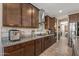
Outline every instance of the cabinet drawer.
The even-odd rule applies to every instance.
[[[11,52],[6,54],[6,56],[23,56],[24,55],[24,51],[23,53],[24,49],[19,49],[15,51],[13,51]]]
[[[4,52],[10,52],[14,51],[18,49],[20,49],[20,44],[16,45],[10,46],[7,47],[4,47]]]

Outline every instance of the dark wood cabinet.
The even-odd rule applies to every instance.
[[[43,52],[45,49],[45,39],[43,38],[41,38],[41,43],[42,47],[41,45],[41,51]]]
[[[27,56],[34,56],[34,41],[30,41],[25,43],[24,51],[24,55]]]
[[[17,50],[16,50],[10,53],[9,56],[23,56],[24,54],[23,50],[24,52],[24,48],[22,48]]]
[[[53,36],[49,36],[44,38],[45,40],[44,41],[45,45],[45,49],[49,48],[49,47],[55,43],[56,41],[55,37],[52,35]]]
[[[11,46],[5,47],[4,48],[4,55],[7,56],[34,56],[34,41],[30,41],[28,42],[19,44]]]
[[[4,3],[3,6],[3,26],[8,26],[15,27],[19,27],[32,28],[38,28],[39,22],[38,24],[39,20],[39,9],[31,4],[29,3],[20,3],[22,4],[18,3]]]
[[[45,49],[47,49],[49,45],[48,41],[49,43],[49,41],[48,37],[43,38],[45,39]]]
[[[41,54],[42,50],[41,45],[42,47],[41,42],[41,37],[40,39],[36,39],[35,42],[35,55],[37,56]]]
[[[45,27],[46,29],[50,29],[55,30],[55,26],[54,28],[55,25],[55,22],[56,18],[54,16],[53,18],[48,16],[45,16]]]
[[[75,22],[76,22],[76,20],[77,16],[75,15],[69,15],[69,22],[72,22],[70,23]]]
[[[39,22],[38,24],[39,18],[39,9],[32,5],[33,4],[28,3],[26,4],[22,4],[22,26],[32,28],[38,28]]]
[[[17,3],[19,4],[15,3],[4,3],[3,6],[3,25],[6,26],[13,26],[20,27],[21,25],[21,4]]]
[[[31,21],[32,23],[32,9],[30,4],[22,4],[22,26],[25,27],[31,27],[32,26]]]
[[[20,50],[19,49],[21,49],[21,47],[20,46],[21,44],[18,44],[18,45],[8,46],[8,47],[4,47],[4,54],[5,56],[10,56],[14,54],[18,55],[18,53],[20,54]],[[19,52],[17,53],[17,52]],[[17,54],[16,53],[17,53]]]
[[[54,35],[50,36],[51,40],[51,44],[54,44],[56,41],[56,39]]]
[[[70,23],[77,22],[79,21],[79,13],[75,13],[77,14],[73,14],[69,15],[69,21]]]
[[[49,17],[47,16],[45,16],[45,28],[47,29],[51,28],[49,26]]]
[[[33,7],[32,19],[32,25],[34,28],[38,28],[39,24],[39,9],[34,6]]]
[[[56,18],[54,17],[52,18],[51,19],[51,23],[50,21],[51,25],[50,24],[51,28],[52,29],[55,31],[55,26]]]
[[[56,42],[56,40],[53,35],[52,36],[48,36],[44,37],[34,40],[22,43],[10,46],[6,47],[4,47],[4,55],[7,56],[38,56],[39,55],[48,48]]]

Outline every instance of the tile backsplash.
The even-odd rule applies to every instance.
[[[1,37],[8,37],[9,31],[10,29],[14,29],[22,31],[24,35],[31,35],[31,31],[33,30],[37,30],[38,29],[30,28],[25,29],[27,28],[18,28],[6,27],[2,27],[1,30]]]
[[[1,30],[1,37],[8,37],[9,33],[9,30],[13,29],[20,30],[22,32],[24,33],[22,34],[29,36],[27,35],[31,35],[33,29],[34,31],[35,29],[35,34],[38,32],[45,32],[45,29],[41,30],[43,31],[39,31],[40,30],[40,28],[35,28],[37,29],[33,28],[23,28],[11,27],[2,27]]]

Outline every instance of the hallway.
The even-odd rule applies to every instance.
[[[68,40],[65,36],[61,36],[60,40],[54,44],[41,54],[40,56],[72,56],[72,50],[69,46],[68,48]]]

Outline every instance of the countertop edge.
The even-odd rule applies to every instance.
[[[30,38],[26,38],[22,40],[14,42],[11,42],[9,41],[4,44],[2,44],[4,48],[5,47],[6,47],[14,45],[23,43],[34,40],[39,39],[45,37],[55,35],[53,34],[48,34],[50,35],[40,36]],[[27,41],[27,39],[28,39],[28,40]]]

